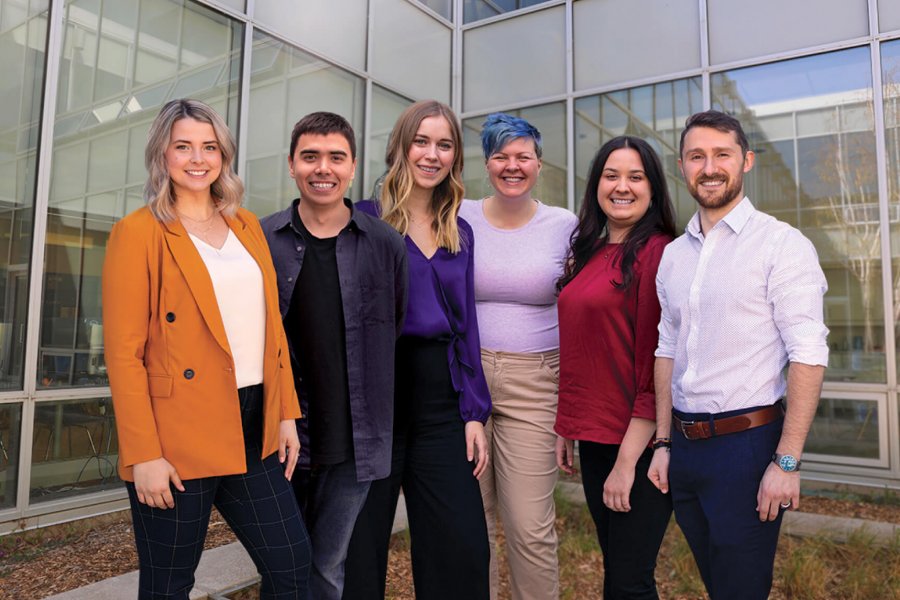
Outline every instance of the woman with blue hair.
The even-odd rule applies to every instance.
[[[506,536],[512,599],[552,600],[559,596],[557,549],[553,492],[557,478],[554,427],[559,379],[559,343],[555,283],[562,273],[570,236],[577,223],[575,215],[565,209],[545,205],[532,196],[542,165],[541,133],[526,120],[497,112],[486,117],[481,136],[487,173],[495,193],[481,200],[465,200],[459,213],[473,228],[476,243],[474,284],[483,366],[492,397],[492,412],[486,428],[490,460],[480,483],[492,548],[491,589],[493,599],[498,591],[494,529],[499,518]]]

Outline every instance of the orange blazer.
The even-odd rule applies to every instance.
[[[164,456],[184,479],[233,474],[247,471],[234,364],[209,273],[181,222],[160,223],[145,206],[125,217],[112,228],[105,255],[102,280],[102,300],[105,354],[119,438],[119,470],[121,478],[133,482],[132,465]],[[260,267],[263,277],[266,313],[264,372],[263,458],[278,450],[279,421],[301,416],[292,376],[288,348],[279,310],[275,271],[268,247],[256,216],[241,208],[234,217],[225,218],[229,226]]]

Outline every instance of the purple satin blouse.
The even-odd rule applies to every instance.
[[[453,254],[441,247],[428,259],[408,236],[404,237],[407,249],[409,280],[409,299],[402,335],[448,341],[448,357],[451,379],[455,388],[460,395],[459,401],[461,418],[466,422],[475,420],[485,423],[491,411],[491,401],[480,358],[480,345],[474,295],[474,235],[468,223],[461,218],[457,218],[463,245],[459,253]],[[378,217],[379,208],[375,201],[365,200],[356,204],[355,208]]]

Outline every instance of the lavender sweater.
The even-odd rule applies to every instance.
[[[559,339],[555,284],[562,271],[571,233],[577,224],[577,217],[568,210],[539,203],[537,212],[527,224],[515,230],[500,229],[493,226],[484,217],[482,200],[465,200],[458,214],[472,226],[476,242],[474,286],[481,346],[486,349],[511,352],[544,352],[559,348]]]

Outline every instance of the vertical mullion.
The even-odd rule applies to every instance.
[[[700,45],[702,76],[702,98],[704,110],[708,110],[712,107],[710,74],[710,57],[709,38],[708,15],[708,5],[707,0],[698,0],[699,5]]]
[[[31,258],[29,276],[29,295],[27,312],[24,375],[24,392],[27,397],[23,403],[19,460],[19,476],[16,505],[21,514],[26,511],[28,503],[31,473],[30,469],[34,420],[34,394],[36,387],[39,353],[39,339],[41,319],[41,301],[43,290],[43,271],[51,176],[53,141],[64,30],[64,0],[50,0],[44,74],[44,87],[42,100],[40,138],[37,159]]]
[[[246,151],[248,144],[248,135],[250,83],[252,60],[253,39],[254,29],[252,21],[245,21],[244,30],[240,79],[240,90],[239,95],[237,144],[238,148],[237,165],[237,171],[240,178],[246,182],[248,171]],[[252,8],[253,0],[248,0],[248,11]]]
[[[575,141],[574,86],[574,67],[573,0],[568,0],[565,6],[565,36],[566,52],[565,56],[566,64],[566,108],[566,186],[567,206],[569,210],[575,212],[575,179],[576,175],[575,152]]]
[[[900,473],[900,441],[897,436],[898,428],[898,418],[896,402],[897,389],[896,338],[895,332],[893,271],[891,247],[890,215],[887,160],[886,154],[887,150],[884,114],[884,91],[882,73],[880,41],[874,39],[870,44],[873,90],[873,106],[876,152],[877,187],[878,191],[881,246],[885,354],[888,391],[888,410],[884,418],[888,419],[890,463],[895,474]],[[870,13],[870,19],[877,19],[877,13]]]

